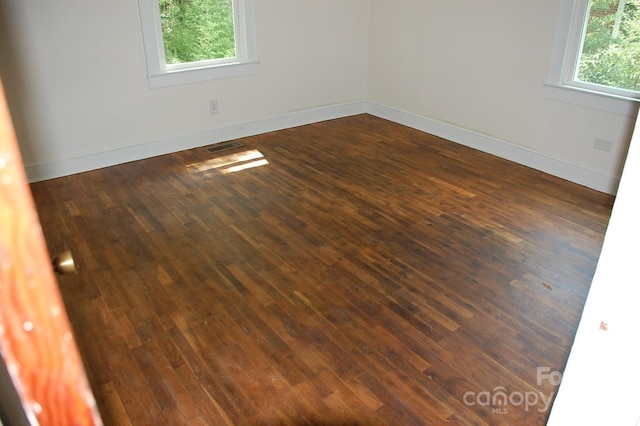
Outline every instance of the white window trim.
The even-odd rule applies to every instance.
[[[233,0],[235,13],[234,14],[235,21],[234,25],[237,50],[237,57],[219,60],[204,61],[177,65],[166,64],[164,49],[159,7],[157,0],[138,0],[147,67],[147,77],[151,88],[164,87],[257,73],[258,68],[254,16],[254,0]]]
[[[613,93],[598,90],[598,85],[577,82],[572,79],[580,52],[584,27],[586,23],[589,0],[562,0],[560,7],[550,67],[545,86],[545,96],[549,98],[622,115],[637,116],[640,100],[619,94]]]

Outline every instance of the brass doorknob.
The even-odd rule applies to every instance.
[[[77,273],[77,271],[71,251],[67,250],[53,258],[53,265],[54,271],[60,275],[73,274]]]

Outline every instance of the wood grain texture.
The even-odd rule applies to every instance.
[[[92,425],[101,423],[64,307],[54,275],[51,260],[47,251],[35,208],[26,179],[13,127],[1,83],[0,86],[0,353],[22,404],[23,415],[19,407],[2,407],[2,415],[10,411],[17,418],[2,419],[7,425],[25,421],[24,414],[31,424],[50,425]]]
[[[35,184],[32,188],[51,251],[74,250],[81,273],[64,279],[61,288],[106,424],[544,424],[548,414],[541,405],[484,406],[464,396],[503,388],[510,396],[530,392],[553,397],[557,387],[547,381],[537,384],[537,367],[563,370],[598,258],[613,198],[510,162],[365,114],[242,139],[245,147],[213,154],[197,149]]]

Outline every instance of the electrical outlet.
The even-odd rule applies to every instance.
[[[218,105],[218,101],[216,100],[210,100],[209,104],[210,114],[217,114],[219,111]]]
[[[598,138],[597,137],[594,141],[593,147],[596,149],[608,152],[611,150],[612,146],[612,142]]]

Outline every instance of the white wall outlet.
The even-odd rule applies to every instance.
[[[596,149],[608,152],[611,150],[612,146],[612,142],[598,138],[595,138],[593,146]]]
[[[218,101],[216,100],[210,100],[209,103],[210,114],[217,114],[219,111],[218,105]]]

